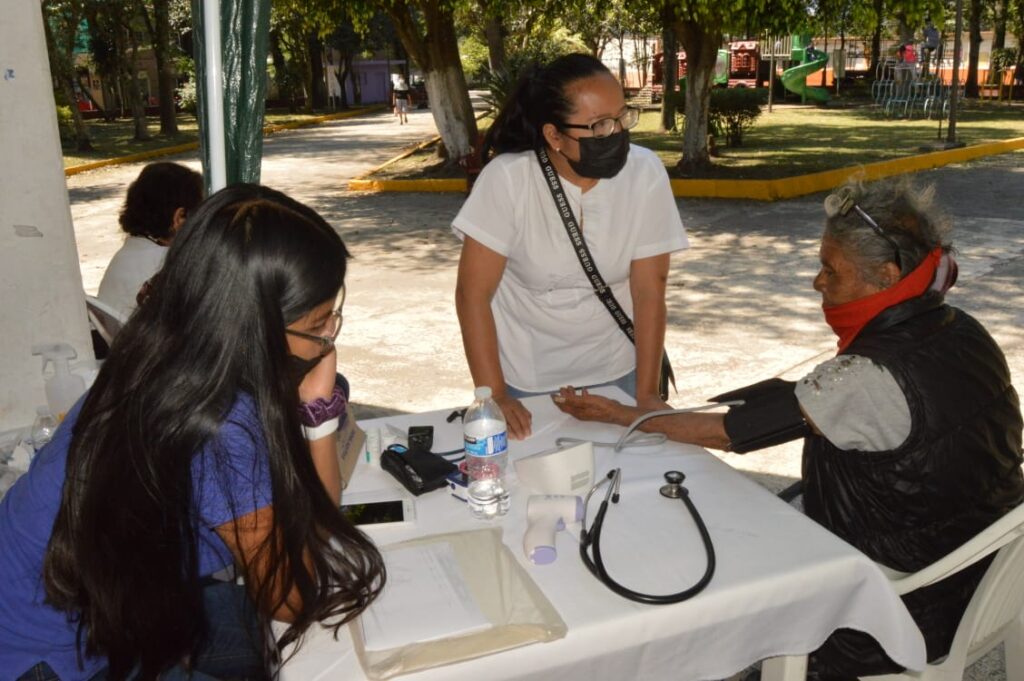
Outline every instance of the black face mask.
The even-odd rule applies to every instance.
[[[286,359],[287,363],[286,371],[292,384],[297,387],[311,370],[320,363],[322,358],[318,357],[310,359],[306,359],[293,355],[289,355]]]
[[[580,150],[580,159],[576,161],[567,159],[573,170],[580,176],[595,179],[609,179],[615,177],[623,168],[627,160],[630,142],[628,130],[623,130],[603,138],[583,137],[577,139]]]

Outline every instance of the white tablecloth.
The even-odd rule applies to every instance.
[[[676,681],[725,678],[761,658],[805,654],[817,648],[833,630],[844,626],[865,631],[879,641],[892,659],[914,670],[925,665],[924,641],[906,610],[872,561],[700,447],[668,443],[659,447],[630,449],[615,455],[611,449],[596,449],[597,476],[619,466],[623,473],[621,502],[608,511],[601,546],[609,572],[629,588],[650,593],[670,593],[692,585],[704,571],[705,557],[698,533],[680,501],[663,498],[658,492],[665,470],[684,471],[687,486],[711,533],[717,555],[717,570],[708,588],[690,601],[667,606],[638,605],[613,594],[586,571],[579,558],[574,526],[557,536],[558,559],[551,565],[533,566],[521,550],[528,491],[511,477],[512,509],[502,522],[505,540],[564,619],[569,628],[566,638],[402,677],[412,680],[496,679],[672,679]],[[316,626],[298,653],[282,670],[284,680],[365,679],[345,628],[338,641]],[[486,521],[472,520],[464,504],[441,490],[417,498],[417,522],[412,527],[372,528],[370,534],[380,546],[412,537],[482,527]],[[534,436],[509,446],[512,460],[552,447],[557,436],[583,437],[596,441],[616,441],[621,427],[581,423],[559,412],[547,397],[528,399],[534,422]],[[461,422],[445,423],[446,411],[368,421],[366,427],[434,425],[434,452],[461,446]],[[374,466],[360,464],[350,490],[365,490],[399,486],[390,476]],[[591,503],[591,518],[604,492]]]

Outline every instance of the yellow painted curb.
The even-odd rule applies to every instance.
[[[129,163],[191,151],[199,148],[199,141],[168,147],[164,147],[134,154],[91,162],[65,168],[65,176],[69,177],[83,172],[108,166]],[[375,105],[353,110],[325,115],[283,124],[265,125],[263,131],[265,136],[276,132],[310,126],[329,121],[345,119],[383,109],[385,105]]]
[[[264,135],[276,132],[310,126],[325,122],[344,119],[385,109],[385,105],[373,105],[358,109],[319,116],[312,118],[288,123],[268,125],[264,126]]]
[[[349,188],[352,189],[352,182],[360,181],[378,172],[386,167],[411,155],[416,152],[429,146],[441,140],[441,136],[437,135],[406,150],[377,166],[353,178],[349,184]]]
[[[65,168],[65,177],[72,176],[79,173],[108,166],[135,162],[152,158],[180,153],[197,149],[199,145],[198,141],[162,148],[129,155],[82,164]]]
[[[466,192],[467,184],[466,179],[378,180],[361,179],[363,180],[352,179],[348,185],[348,189],[352,191],[381,192]]]
[[[391,189],[389,183],[394,182],[410,182],[405,181],[382,180],[366,182],[367,178],[389,166],[441,140],[441,135],[436,135],[404,151],[373,168],[353,178],[347,186],[350,191],[398,192],[413,191],[433,191],[437,192],[450,191],[466,191],[466,180],[456,180],[462,183],[460,189],[436,189],[428,187],[423,189]],[[478,121],[491,114],[492,110],[488,109],[475,117]],[[448,180],[424,180],[421,182],[448,182]],[[420,182],[417,179],[411,182]]]
[[[1024,137],[960,148],[926,153],[905,158],[889,160],[792,177],[764,180],[688,179],[674,179],[670,181],[674,196],[682,198],[715,198],[772,201],[792,198],[829,190],[841,185],[854,175],[859,175],[868,180],[931,169],[993,155],[1024,149]],[[377,180],[369,179],[365,175],[350,181],[348,187],[351,191],[385,192],[466,192],[466,179]]]

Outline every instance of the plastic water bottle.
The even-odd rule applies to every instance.
[[[509,493],[505,486],[504,474],[508,459],[507,428],[505,419],[499,407],[491,397],[492,391],[490,387],[482,386],[475,389],[475,400],[465,413],[464,422],[465,453],[469,483],[467,491],[468,505],[475,518],[488,519],[506,514],[510,506]]]

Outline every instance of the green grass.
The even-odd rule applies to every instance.
[[[918,118],[910,120],[886,119],[878,109],[867,104],[846,101],[829,108],[795,104],[776,104],[772,113],[767,113],[767,107],[745,135],[742,147],[719,147],[713,168],[700,176],[712,178],[761,179],[793,176],[920,154],[920,147],[937,140],[938,121]],[[958,138],[967,145],[1024,137],[1024,106],[966,101],[958,117]],[[673,168],[681,157],[682,140],[679,135],[658,133],[660,115],[656,110],[643,113],[639,125],[631,133],[632,142],[656,151],[674,177],[683,177]],[[401,179],[461,176],[459,169],[442,168],[432,149],[427,149],[389,167],[373,177]]]
[[[109,123],[101,120],[89,120],[88,124],[93,150],[89,152],[80,152],[75,149],[73,140],[64,140],[63,145],[64,168],[68,167],[113,158],[194,142],[198,140],[198,125],[195,117],[189,114],[179,114],[177,118],[179,133],[173,136],[159,136],[159,117],[148,117],[148,126],[151,139],[141,142],[133,140],[134,126],[132,119],[119,119]],[[311,115],[297,113],[293,114],[283,110],[269,110],[265,116],[265,124],[283,124],[304,121],[334,111],[318,111]]]

